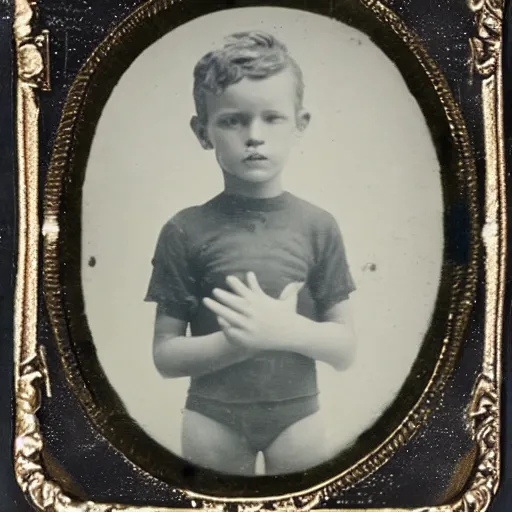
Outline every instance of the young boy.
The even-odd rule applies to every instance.
[[[315,360],[323,361],[340,370],[351,364],[354,351],[354,338],[346,302],[354,287],[337,223],[330,214],[283,190],[282,173],[294,140],[307,128],[311,115],[303,108],[303,80],[301,71],[284,46],[271,35],[259,32],[233,34],[223,47],[204,56],[195,67],[194,97],[197,111],[190,124],[203,149],[213,150],[224,178],[224,191],[204,204],[185,209],[170,219],[161,231],[153,261],[153,271],[146,300],[157,302],[153,352],[155,365],[164,378],[191,376],[182,429],[183,456],[192,463],[230,474],[255,475],[256,454],[263,453],[266,475],[302,471],[335,456],[325,442],[319,410]]]

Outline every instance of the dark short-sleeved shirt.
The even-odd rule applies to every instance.
[[[188,322],[193,336],[206,335],[220,330],[216,316],[202,304],[202,298],[210,296],[214,287],[228,289],[225,280],[230,274],[245,281],[247,272],[253,271],[264,291],[276,299],[289,282],[305,282],[298,298],[297,313],[319,322],[330,307],[346,299],[355,288],[349,269],[341,234],[336,221],[329,213],[289,193],[285,192],[274,198],[249,198],[222,193],[204,204],[182,210],[167,222],[160,233],[153,260],[153,269],[146,300],[159,303],[168,315]],[[298,353],[275,350],[261,352],[250,359],[202,376],[192,378],[189,393],[228,402],[276,401],[318,394],[315,361]]]

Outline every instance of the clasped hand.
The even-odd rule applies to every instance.
[[[250,271],[247,275],[247,286],[238,277],[230,276],[225,280],[233,292],[216,288],[212,291],[215,299],[205,298],[204,303],[217,317],[220,326],[226,337],[227,341],[235,345],[254,350],[263,350],[274,349],[291,335],[294,323],[297,319],[297,306],[298,294],[303,286],[303,283],[294,282],[287,285],[283,290],[279,298],[275,299],[266,294],[260,286],[254,273]]]

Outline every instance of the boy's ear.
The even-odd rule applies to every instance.
[[[213,147],[208,135],[206,126],[201,122],[197,116],[192,116],[190,123],[191,128],[196,136],[201,145],[204,149],[212,149]]]
[[[302,109],[298,114],[297,121],[297,125],[299,132],[301,132],[305,131],[309,124],[311,119],[311,114],[307,111]]]

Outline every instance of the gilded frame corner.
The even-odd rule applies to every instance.
[[[29,0],[15,0],[14,33],[17,72],[16,83],[16,133],[18,165],[18,253],[14,327],[15,407],[15,441],[13,450],[15,474],[18,484],[36,508],[42,510],[97,512],[111,512],[119,510],[149,512],[169,512],[173,509],[81,501],[66,494],[58,483],[50,478],[42,460],[44,442],[37,414],[43,400],[51,398],[51,385],[44,346],[38,343],[37,328],[39,265],[39,245],[42,236],[47,247],[55,244],[59,235],[58,218],[48,211],[41,226],[39,212],[39,146],[38,125],[40,117],[38,99],[40,93],[50,89],[49,56],[49,32],[37,30],[37,3]],[[497,490],[500,478],[500,392],[503,314],[505,287],[507,219],[503,122],[502,71],[501,59],[504,0],[467,0],[474,17],[474,34],[468,41],[472,72],[481,79],[482,114],[486,164],[484,224],[481,234],[485,256],[485,327],[483,364],[473,390],[472,401],[468,414],[472,435],[477,445],[477,457],[471,479],[464,492],[456,501],[440,506],[404,510],[412,512],[486,512]],[[322,497],[322,490],[315,490],[297,499],[285,496],[271,502],[273,510],[304,511],[314,508]],[[262,511],[268,500],[248,500],[236,501],[238,512]],[[219,511],[225,510],[224,500],[196,496],[203,509]],[[394,13],[378,0],[359,0],[366,6],[379,11],[383,17],[393,17]],[[370,471],[377,470],[380,464],[376,458]]]

